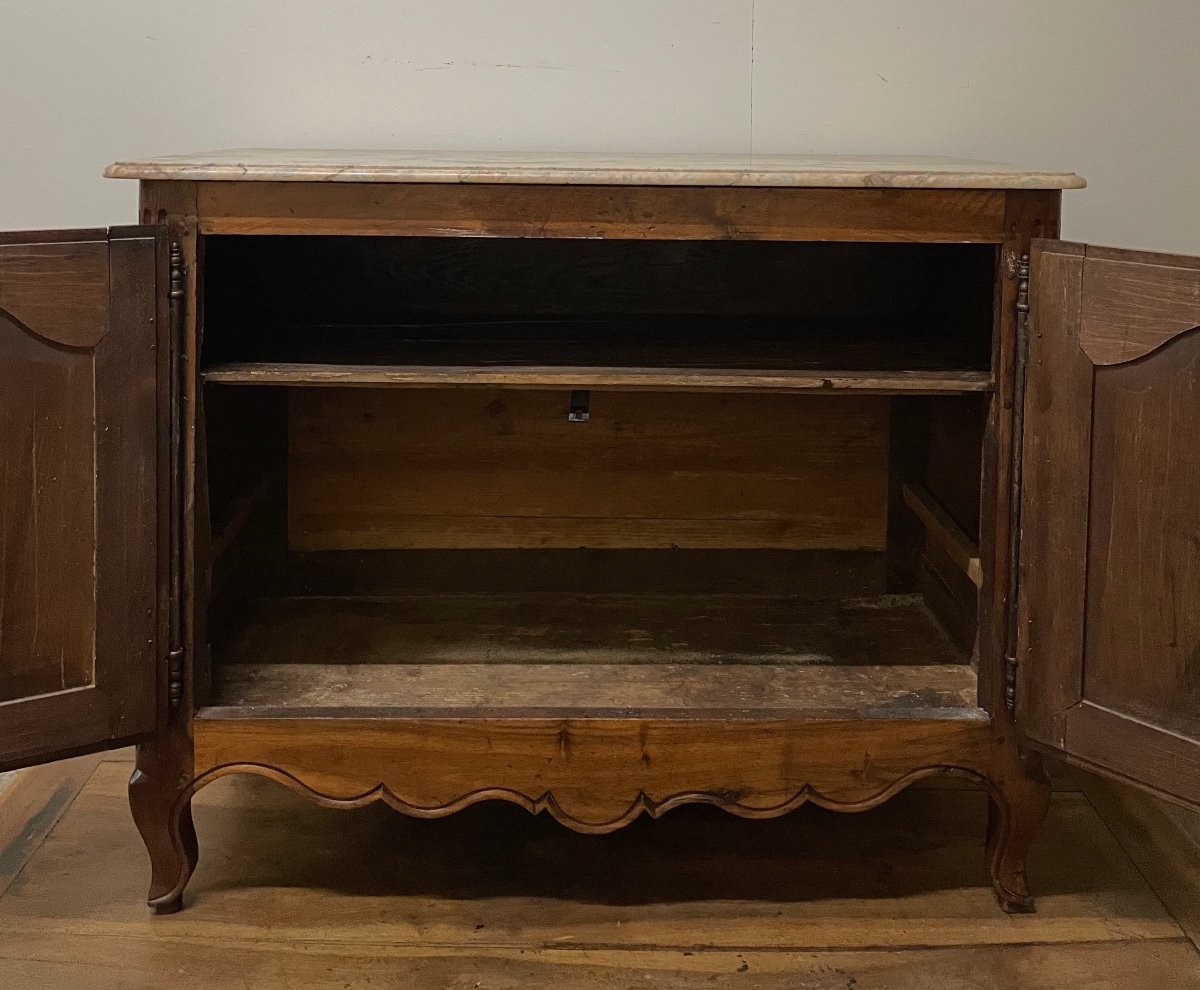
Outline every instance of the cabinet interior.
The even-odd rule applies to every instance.
[[[200,702],[215,710],[301,715],[353,708],[441,715],[487,712],[727,712],[912,718],[979,716],[974,662],[983,433],[992,395],[994,247],[971,245],[289,237],[206,237],[202,370],[213,571],[208,621],[212,668],[199,681]]]

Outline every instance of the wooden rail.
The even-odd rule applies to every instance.
[[[982,585],[983,576],[978,547],[955,521],[931,493],[922,484],[904,485],[903,494],[904,502],[924,524],[929,535],[947,554],[954,564],[962,570],[977,588]]]

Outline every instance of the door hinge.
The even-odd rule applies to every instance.
[[[167,672],[168,700],[171,711],[177,710],[183,695],[184,668],[183,619],[183,516],[185,501],[183,489],[183,453],[184,335],[185,267],[181,245],[172,240],[169,251],[169,375],[168,398],[169,420],[169,606],[169,634]]]
[[[170,651],[168,655],[168,697],[170,706],[173,710],[177,708],[183,695],[184,648],[180,647]]]
[[[1010,505],[1008,616],[1005,653],[1004,696],[1006,708],[1015,712],[1016,697],[1018,638],[1018,613],[1024,409],[1029,351],[1029,297],[1031,260],[1029,253],[1023,253],[1017,266],[1016,331],[1016,357],[1014,378],[1012,432],[1013,459],[1011,468]]]

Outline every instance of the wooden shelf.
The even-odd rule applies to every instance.
[[[948,335],[928,327],[830,319],[815,326],[777,318],[657,317],[613,319],[475,321],[463,324],[409,324],[398,326],[263,327],[213,332],[204,381],[223,384],[390,387],[491,387],[534,389],[596,388],[707,391],[795,392],[841,390],[882,393],[938,394],[989,391],[993,384],[986,357],[977,353],[976,335]]]
[[[869,718],[985,718],[976,705],[976,676],[967,664],[891,666],[834,666],[650,664],[292,664],[240,664],[221,667],[215,705],[201,710],[200,717],[318,717],[360,708],[384,715],[470,718],[509,715],[580,717],[635,713],[646,716],[691,716],[739,713],[742,717]]]
[[[871,394],[955,394],[991,391],[992,379],[988,372],[967,371],[953,372],[907,371],[890,372],[814,371],[777,372],[759,369],[723,369],[556,366],[497,366],[484,369],[467,366],[398,366],[233,362],[214,366],[202,374],[207,383],[257,385],[429,388],[456,387],[489,387],[527,389],[595,389],[672,391],[795,392],[850,390]]]
[[[286,598],[251,603],[234,633],[214,649],[215,693],[212,715],[313,713],[350,708],[469,717],[474,711],[550,711],[576,715],[635,710],[681,714],[721,710],[814,716],[833,713],[877,717],[977,717],[975,674],[915,596],[819,601],[760,595],[509,594],[414,595],[383,598]]]

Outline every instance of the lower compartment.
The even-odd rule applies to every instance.
[[[979,718],[975,670],[976,605],[987,567],[979,546],[981,436],[987,397],[792,396],[596,393],[588,423],[570,421],[555,393],[351,390],[225,390],[206,391],[209,499],[214,530],[212,591],[205,617],[211,656],[198,662],[195,699],[200,707],[232,715],[304,718],[316,714],[449,716],[457,713],[597,717],[610,713],[683,718],[721,712],[742,718]]]
[[[588,594],[530,593],[434,594],[366,598],[300,597],[257,600],[245,605],[218,657],[213,706],[284,715],[360,708],[374,710],[551,712],[563,715],[609,712],[758,712],[871,717],[969,717],[976,712],[976,675],[916,595],[817,600],[753,594]]]

